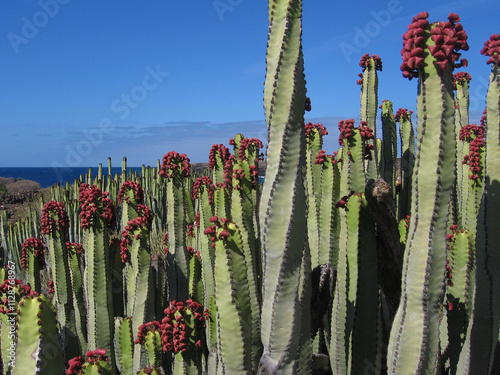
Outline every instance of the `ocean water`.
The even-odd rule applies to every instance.
[[[75,179],[79,179],[81,175],[88,173],[89,168],[80,167],[70,168],[35,167],[17,168],[4,168],[0,167],[0,177],[12,177],[15,179],[21,178],[38,182],[43,189],[57,183],[65,184],[67,180],[71,183],[73,183]],[[112,167],[112,174],[121,173],[122,171],[121,167]],[[129,171],[136,171],[141,172],[143,168],[139,167],[126,168]],[[97,175],[98,168],[96,167],[92,169],[92,176]],[[108,168],[103,166],[103,174],[108,174]]]

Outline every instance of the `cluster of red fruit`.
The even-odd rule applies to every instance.
[[[49,235],[54,228],[59,231],[69,228],[69,219],[64,204],[56,201],[50,201],[45,204],[42,210],[41,223],[41,233]]]
[[[395,117],[395,121],[400,122],[407,120],[409,120],[411,116],[412,113],[413,115],[413,111],[408,111],[408,109],[401,108],[396,112]]]
[[[209,204],[213,204],[213,199],[215,187],[212,180],[207,176],[202,176],[204,177],[198,177],[195,181],[193,185],[192,192],[192,198],[196,200],[199,196],[200,191],[203,191],[204,188],[207,191],[208,195]]]
[[[102,209],[102,218],[111,226],[113,226],[115,218],[114,211],[114,206],[112,200],[108,198],[109,192],[102,192],[97,186],[84,183],[81,183],[79,187],[80,217],[80,226],[84,229],[88,229],[94,224],[94,215],[98,214],[100,209]]]
[[[89,351],[86,353],[87,361],[82,356],[78,356],[68,361],[70,367],[66,370],[65,375],[76,375],[80,373],[84,368],[85,361],[91,365],[100,363],[102,361],[107,362],[108,360],[106,353],[107,353],[105,349],[97,349],[93,351]],[[96,371],[100,372],[99,370]]]
[[[23,269],[27,268],[28,264],[27,265],[28,259],[28,251],[32,251],[34,253],[34,257],[38,260],[41,267],[45,266],[45,259],[44,254],[45,248],[42,241],[37,238],[29,238],[24,241],[22,245],[21,256],[21,265]]]
[[[152,220],[152,216],[149,207],[138,203],[137,208],[138,217],[133,219],[129,220],[122,233],[122,240],[120,244],[120,253],[122,262],[126,263],[130,261],[130,253],[129,248],[132,242],[132,235],[137,240],[141,239],[144,230],[149,231],[151,226]],[[139,233],[136,229],[140,229]],[[135,235],[132,233],[137,232]]]
[[[369,67],[372,60],[374,61],[375,65],[375,70],[382,71],[382,61],[378,54],[377,56],[376,54],[371,56],[368,52],[361,57],[359,65],[362,69],[363,73],[359,73],[358,75],[359,79],[358,79],[356,84],[361,85],[363,81],[363,74],[368,67]]]
[[[491,35],[489,40],[484,43],[484,47],[481,50],[481,54],[485,55],[490,57],[487,62],[487,64],[493,64],[498,65],[500,62],[500,34],[494,34],[492,35]]]
[[[469,179],[474,180],[479,180],[482,175],[481,154],[484,150],[485,146],[484,127],[479,125],[473,124],[468,125],[464,126],[460,129],[459,139],[464,140],[469,142],[469,154],[465,155],[462,164],[466,164],[469,165],[470,171]]]
[[[404,77],[411,79],[418,76],[418,70],[423,67],[425,55],[424,49],[426,40],[425,35],[428,30],[430,33],[430,37],[435,44],[427,47],[432,55],[436,59],[435,63],[443,72],[449,66],[459,67],[468,65],[466,59],[460,59],[461,54],[457,51],[462,50],[468,51],[469,47],[467,43],[467,35],[459,21],[460,21],[459,15],[452,13],[449,14],[447,23],[443,21],[429,24],[427,12],[422,12],[413,18],[412,23],[408,26],[408,30],[403,36],[403,48],[401,52],[403,58],[403,62],[401,68]]]
[[[180,154],[174,151],[171,151],[166,154],[163,157],[161,168],[159,173],[161,177],[168,178],[174,178],[176,175],[180,177],[189,177],[191,170],[190,163],[190,159],[184,154]]]
[[[201,341],[205,326],[205,317],[202,311],[202,307],[199,303],[189,299],[185,303],[176,301],[172,301],[169,307],[164,310],[165,316],[162,320],[160,327],[162,346],[163,351],[167,352],[182,353],[197,347],[201,347]]]
[[[141,185],[134,181],[128,180],[123,183],[118,194],[118,203],[126,202],[130,204],[132,203],[137,204],[142,204],[144,197],[144,193]],[[127,194],[128,190],[132,192],[134,202],[131,202],[130,198]]]

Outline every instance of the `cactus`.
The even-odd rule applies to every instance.
[[[166,203],[169,208],[167,214],[167,230],[169,234],[170,248],[170,253],[174,254],[176,265],[176,278],[177,290],[174,299],[184,300],[188,297],[189,261],[189,257],[186,246],[186,235],[187,221],[185,205],[185,197],[184,190],[185,188],[184,179],[190,175],[190,167],[189,160],[186,155],[177,153],[172,151],[166,154],[163,158],[160,175],[167,179],[167,188]]]
[[[108,225],[113,226],[114,220],[114,207],[106,192],[103,192],[94,185],[80,184],[79,198],[81,210],[80,215],[80,224],[84,232],[85,263],[86,267],[84,276],[85,292],[87,312],[87,339],[88,347],[91,351],[104,350],[108,353],[109,365],[114,369],[113,330],[114,332],[113,319],[114,315],[112,302],[111,279],[111,268],[109,252],[109,238]]]
[[[411,203],[412,181],[415,159],[415,143],[413,125],[411,120],[411,116],[413,112],[406,109],[400,108],[395,115],[395,120],[400,123],[399,131],[401,140],[400,174],[399,182],[396,185],[396,189],[399,190],[398,195],[398,219],[401,220],[410,214]]]
[[[404,36],[403,63],[401,68],[404,76],[410,78],[419,77],[419,87],[417,105],[419,121],[417,131],[418,137],[415,173],[413,179],[413,188],[412,215],[409,223],[408,242],[405,253],[401,301],[393,323],[388,351],[388,372],[393,374],[402,373],[432,373],[436,371],[439,345],[439,316],[441,315],[444,291],[444,273],[446,262],[446,245],[444,241],[448,219],[448,207],[454,180],[455,152],[455,136],[453,119],[454,107],[452,73],[454,64],[459,62],[460,55],[457,51],[461,49],[468,49],[467,38],[456,14],[449,14],[449,22],[431,24],[427,21],[428,13],[421,13],[415,17]],[[444,33],[448,42],[444,45]]]
[[[394,117],[392,101],[384,100],[381,106],[382,112],[383,149],[381,164],[381,176],[390,186],[394,186],[397,179],[396,172],[397,142],[397,136],[395,116]]]
[[[61,331],[63,346],[69,358],[79,354],[84,348],[81,347],[81,342],[77,339],[76,326],[71,285],[71,281],[68,262],[68,255],[66,250],[67,234],[67,230],[69,226],[69,219],[64,204],[55,201],[51,201],[43,206],[41,221],[41,232],[48,237],[49,260],[51,265],[51,278],[54,282],[55,296],[55,304],[57,307],[57,318],[61,326]]]
[[[380,368],[382,359],[379,354],[381,342],[379,335],[380,331],[378,325],[378,304],[377,269],[373,266],[377,261],[377,256],[375,232],[375,225],[371,217],[365,196],[361,193],[352,195],[338,208],[342,210],[339,250],[337,266],[337,281],[334,294],[331,321],[330,361],[333,374],[363,374],[368,363]]]
[[[69,361],[70,368],[66,370],[66,375],[109,375],[113,374],[112,367],[106,355],[106,350],[102,349],[95,349],[97,350],[90,351],[86,353],[87,360],[85,360],[80,356],[76,357]]]
[[[366,126],[369,127],[375,139],[370,141],[368,144],[374,146],[377,150],[375,141],[377,136],[376,129],[376,121],[378,105],[378,97],[377,93],[378,89],[378,76],[377,71],[382,71],[382,61],[378,55],[370,56],[367,52],[361,59],[359,64],[363,72],[359,74],[360,79],[356,82],[361,86],[361,97],[360,116],[359,118],[361,122],[366,122]],[[379,161],[377,153],[376,151],[373,158],[366,161],[367,179],[376,179],[378,176],[378,165]]]
[[[496,345],[498,341],[499,305],[498,292],[500,285],[498,273],[494,271],[499,265],[498,244],[500,239],[498,231],[494,229],[494,225],[497,221],[500,201],[496,198],[500,192],[498,188],[500,147],[498,136],[500,129],[500,76],[498,71],[500,50],[498,46],[500,39],[499,34],[494,34],[485,43],[481,53],[489,57],[488,64],[492,64],[492,68],[486,101],[486,132],[485,136],[487,145],[484,166],[484,191],[477,221],[476,258],[476,275],[474,297],[474,310],[471,318],[475,324],[470,324],[466,341],[460,357],[459,368],[462,373],[488,373],[492,369]]]
[[[27,270],[27,282],[35,292],[41,293],[40,271],[45,265],[45,255],[44,257],[45,248],[42,241],[36,238],[29,238],[24,241],[22,246],[21,261],[22,268]]]
[[[311,350],[309,342],[303,342],[302,332],[310,332],[309,319],[309,284],[306,276],[310,271],[310,262],[306,240],[306,206],[302,172],[305,161],[305,141],[303,117],[306,103],[301,42],[301,17],[302,5],[300,0],[288,1],[275,0],[269,2],[269,34],[267,54],[267,69],[264,93],[264,103],[268,132],[267,164],[266,175],[261,197],[260,212],[261,242],[263,257],[263,294],[261,330],[263,349],[259,370],[271,374],[278,373],[309,372]]]

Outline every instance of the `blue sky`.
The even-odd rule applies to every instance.
[[[186,153],[193,162],[206,162],[212,143],[227,143],[237,133],[266,140],[266,131],[263,104],[267,34],[267,2],[258,0],[186,0],[178,1],[86,0],[11,0],[0,2],[0,104],[0,167],[28,166],[85,167],[106,164],[109,155],[117,167],[125,155],[129,166],[152,165],[170,150]],[[303,6],[303,43],[308,94],[312,102],[312,111],[306,114],[306,121],[321,122],[329,129],[324,148],[329,154],[337,149],[338,120],[359,117],[359,88],[356,84],[359,59],[365,53],[380,54],[384,68],[379,77],[379,100],[393,100],[395,110],[401,107],[415,109],[417,82],[405,80],[400,73],[402,36],[413,16],[422,11],[430,12],[429,20],[445,20],[449,12],[458,13],[469,36],[470,51],[463,54],[469,61],[468,72],[472,75],[471,90],[472,122],[477,122],[484,107],[484,100],[490,70],[479,51],[492,33],[500,33],[498,0],[452,1],[404,0],[338,2],[330,0],[305,0]]]

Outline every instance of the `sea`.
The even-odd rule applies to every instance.
[[[56,184],[56,183],[65,184],[68,180],[71,184],[82,175],[84,175],[89,172],[89,168],[82,167],[66,168],[40,167],[14,167],[6,168],[0,167],[0,177],[11,177],[15,179],[22,179],[35,181],[39,183],[41,188],[46,188]],[[117,174],[121,174],[123,168],[119,167],[112,167],[112,175]],[[127,167],[127,171],[135,172],[136,171],[141,172],[143,167]],[[97,175],[98,167],[91,168],[92,176]],[[108,174],[108,168],[103,166],[103,174]]]

